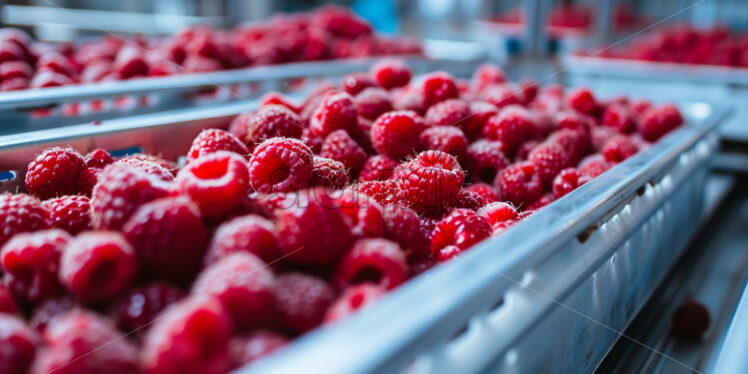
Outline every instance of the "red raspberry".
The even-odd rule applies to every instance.
[[[273,290],[274,280],[273,274],[259,258],[248,252],[235,252],[219,260],[205,269],[198,277],[193,287],[193,294],[198,295],[212,296],[221,302],[231,317],[235,327],[239,329],[246,329],[260,326],[272,319],[274,298]]]
[[[93,189],[98,182],[99,177],[101,173],[101,169],[92,167],[87,167],[80,172],[76,180],[76,187],[80,194],[90,197],[92,195]]]
[[[552,190],[553,194],[557,199],[567,194],[575,189],[584,183],[584,179],[580,180],[580,175],[576,168],[568,168],[563,170],[555,177],[552,186]]]
[[[359,181],[363,182],[367,181],[388,180],[393,174],[395,169],[399,164],[394,160],[384,155],[376,155],[371,157],[365,162],[359,175]]]
[[[159,314],[168,307],[182,299],[185,295],[183,291],[175,287],[160,283],[150,283],[132,289],[113,303],[111,310],[118,328],[122,331],[128,333],[145,333],[144,328],[150,325]]]
[[[463,251],[471,247],[491,235],[491,226],[485,218],[472,210],[466,209],[456,209],[437,224],[432,234],[431,245],[431,250],[434,255],[439,255],[444,248],[449,246],[453,246]]]
[[[528,156],[528,162],[534,165],[537,173],[544,185],[549,186],[551,185],[554,177],[564,168],[571,166],[570,160],[566,150],[560,144],[553,142],[544,142],[533,149]]]
[[[6,287],[3,283],[0,283],[0,313],[3,313],[13,315],[18,313],[19,309],[10,291]]]
[[[529,111],[519,106],[512,106],[503,110],[496,116],[490,118],[487,122],[484,128],[484,136],[491,140],[496,140],[502,143],[504,153],[510,156],[515,154],[515,153],[522,143],[534,137],[535,124]]]
[[[361,193],[356,192],[352,190],[345,190],[339,197],[335,199],[335,202],[351,222],[353,234],[358,237],[380,237],[384,232],[384,226],[383,209],[375,200]]]
[[[392,289],[407,280],[408,269],[405,255],[396,243],[383,239],[361,239],[355,243],[350,251],[344,255],[337,267],[333,276],[337,288],[344,289],[356,284],[367,283],[373,283],[385,289]]]
[[[615,135],[620,135],[615,130],[605,126],[600,126],[598,127],[592,128],[591,135],[592,145],[592,149],[598,152],[600,152],[605,144],[609,139]]]
[[[113,158],[105,149],[97,148],[87,154],[84,159],[87,167],[99,168],[103,168],[108,165],[114,162]]]
[[[0,91],[12,91],[28,89],[30,86],[30,82],[28,79],[20,78],[12,78],[7,80],[3,80],[0,84]]]
[[[327,96],[317,108],[311,116],[309,127],[313,134],[324,137],[336,130],[351,130],[356,126],[357,116],[356,106],[353,97],[346,93],[338,93]]]
[[[196,205],[186,197],[178,196],[155,200],[140,206],[123,227],[122,231],[127,239],[135,248],[138,261],[142,271],[150,275],[165,279],[177,281],[186,281],[192,279],[199,269],[208,239],[208,234],[203,224],[201,215]]]
[[[535,166],[528,162],[524,162],[511,165],[498,173],[495,181],[499,194],[501,200],[508,201],[518,206],[531,203],[541,197],[543,192],[543,184],[539,174]]]
[[[634,100],[633,102],[632,100],[630,107],[634,114],[639,117],[643,115],[643,114],[654,106],[654,104],[646,100]]]
[[[162,169],[170,172],[172,176],[176,174],[176,170],[178,169],[178,165],[174,162],[170,161],[158,156],[140,153],[134,153],[123,158],[117,161],[126,161],[130,164],[132,160],[148,161],[149,162],[158,164]],[[161,179],[170,180],[165,177]],[[154,174],[162,174],[160,172]]]
[[[68,85],[72,84],[73,82],[68,76],[61,74],[48,70],[39,70],[34,76],[29,84],[29,88],[39,88],[56,87]],[[15,80],[11,80],[10,82]]]
[[[412,71],[404,61],[397,59],[384,59],[373,65],[370,71],[376,82],[382,87],[389,90],[393,88],[402,87],[409,83],[412,75]]]
[[[351,95],[356,95],[365,89],[371,87],[375,87],[377,84],[369,74],[364,72],[356,72],[347,74],[342,78],[341,87],[344,91]]]
[[[113,65],[113,68],[120,78],[126,79],[138,76],[147,76],[149,68],[145,54],[138,47],[132,46],[124,46],[118,53]]]
[[[636,130],[636,121],[633,114],[625,105],[614,103],[615,104],[608,105],[602,115],[602,124],[616,129],[621,133],[630,133]]]
[[[476,194],[480,196],[486,204],[498,201],[498,195],[493,187],[485,183],[478,183],[465,187],[466,190]]]
[[[52,229],[16,235],[3,246],[0,255],[0,259],[4,273],[4,282],[7,288],[14,296],[16,300],[23,304],[37,304],[50,297],[57,295],[62,290],[57,275],[61,255],[70,238],[66,232],[56,229]]]
[[[356,95],[355,100],[358,115],[370,120],[374,120],[379,116],[384,113],[391,111],[393,107],[387,92],[382,89],[370,87],[365,89]]]
[[[180,170],[176,179],[176,190],[180,193],[188,196],[195,202],[205,218],[216,218],[221,217],[240,205],[249,188],[250,177],[246,162],[244,158],[232,152],[220,151],[201,157],[191,162]]]
[[[36,64],[36,71],[51,71],[71,78],[75,72],[75,68],[67,57],[57,52],[49,52],[51,53],[46,53],[40,56]]]
[[[464,159],[467,151],[468,141],[465,135],[459,128],[451,126],[440,126],[438,127],[432,127],[425,130],[420,134],[420,139],[423,149],[440,151],[451,154],[459,160]]]
[[[109,301],[126,288],[134,278],[136,271],[136,259],[134,250],[119,233],[97,232],[87,232],[77,236],[69,242],[61,257],[59,275],[62,282],[78,299],[91,304],[97,304]]]
[[[51,225],[54,227],[60,228],[74,235],[91,227],[91,208],[89,198],[85,196],[74,195],[72,196],[65,196],[45,201],[43,205],[47,212]]]
[[[480,194],[470,191],[466,189],[461,189],[458,193],[451,205],[455,208],[463,208],[472,210],[476,211],[486,204],[486,202]]]
[[[507,84],[500,84],[488,87],[481,96],[482,100],[491,104],[497,108],[502,109],[509,106],[521,104],[520,98],[511,86]]]
[[[31,232],[49,227],[50,224],[46,217],[47,213],[39,200],[26,194],[6,194],[0,194],[0,247],[16,234],[24,232]]]
[[[156,162],[144,159],[134,158],[130,156],[118,160],[113,163],[116,164],[124,164],[133,166],[140,169],[146,173],[155,177],[165,182],[172,182],[174,179],[174,177],[170,170],[162,166]]]
[[[23,374],[27,373],[36,353],[37,347],[41,340],[37,333],[26,325],[20,318],[2,313],[0,313],[0,346],[3,348],[0,352],[0,372],[7,374]]]
[[[29,193],[42,199],[46,199],[62,195],[73,194],[77,193],[76,182],[77,175],[85,168],[85,162],[82,156],[70,148],[64,148],[54,147],[46,150],[37,156],[28,166],[25,182],[26,188]]]
[[[711,320],[709,310],[702,303],[695,301],[687,301],[678,306],[674,312],[672,318],[672,330],[675,335],[681,339],[692,340],[698,339],[708,330]]]
[[[330,323],[342,320],[368,305],[381,298],[386,292],[384,289],[376,285],[368,283],[364,283],[349,288],[344,291],[327,311],[324,319],[325,323]]]
[[[233,135],[240,140],[245,141],[248,131],[248,124],[254,116],[254,112],[246,112],[238,115],[232,120],[229,126],[227,131]]]
[[[422,93],[416,90],[402,92],[398,95],[397,95],[393,101],[393,108],[396,110],[405,110],[412,111],[420,115],[424,115],[426,111],[427,107],[424,97]]]
[[[401,159],[416,152],[420,148],[419,137],[425,127],[422,121],[414,111],[393,111],[381,115],[374,123],[371,130],[371,137],[372,143],[377,152],[397,160]]]
[[[448,73],[441,71],[437,71],[424,76],[420,88],[420,92],[423,96],[424,102],[427,108],[435,104],[451,98],[456,98],[460,95],[453,76]]]
[[[48,299],[34,308],[33,312],[29,320],[29,325],[39,332],[44,333],[47,327],[56,323],[57,319],[69,312],[82,309],[70,296],[62,296],[56,298]]]
[[[402,197],[402,190],[399,181],[393,180],[386,180],[382,181],[371,181],[360,183],[354,186],[357,191],[373,199],[382,206],[386,206],[399,203]]]
[[[305,128],[302,132],[301,139],[304,144],[314,153],[319,153],[319,152],[324,141],[324,137],[319,136],[314,134],[309,128]]]
[[[33,73],[31,66],[25,62],[21,61],[7,61],[0,64],[0,78],[4,81],[15,79],[21,79],[28,80],[32,77]]]
[[[336,130],[329,134],[322,145],[319,155],[328,158],[341,162],[349,169],[349,175],[356,176],[367,159],[367,154],[350,136],[345,130]]]
[[[520,100],[523,105],[528,105],[533,102],[539,91],[539,86],[538,82],[532,79],[524,78],[519,82],[517,95],[519,96]]]
[[[272,138],[265,141],[256,148],[249,164],[249,175],[252,187],[257,191],[265,193],[276,192],[291,192],[307,187],[312,176],[313,162],[312,151],[301,141],[289,138]]]
[[[277,277],[274,288],[275,300],[275,306],[278,322],[283,329],[295,334],[299,334],[309,331],[322,323],[326,311],[335,299],[336,295],[332,287],[323,280],[318,278],[301,273],[286,273]]]
[[[250,153],[246,146],[233,135],[223,130],[217,129],[208,129],[202,131],[193,141],[190,149],[187,155],[189,161],[195,160],[202,156],[219,151],[231,151],[245,157]]]
[[[539,199],[529,204],[525,207],[525,211],[538,211],[544,207],[551,203],[555,200],[555,198],[552,193],[548,193],[544,195]]]
[[[341,162],[325,157],[313,156],[313,167],[310,185],[315,186],[328,187],[336,190],[344,188],[349,182],[346,166]]]
[[[279,256],[278,251],[278,240],[276,235],[275,228],[272,222],[258,215],[247,215],[245,216],[237,217],[223,223],[217,228],[211,240],[209,248],[205,258],[205,264],[209,265],[235,252],[248,252],[253,254],[270,264],[277,260]]]
[[[275,137],[279,137],[300,138],[304,126],[299,116],[290,109],[279,105],[268,105],[262,107],[252,114],[243,114],[235,118],[232,123],[232,127],[239,127],[243,125],[245,127],[244,136],[242,139],[245,143],[252,145],[261,143],[268,139]]]
[[[221,374],[230,370],[229,344],[232,330],[230,317],[219,301],[209,297],[191,296],[167,308],[148,331],[142,350],[142,363],[146,372],[155,374],[182,373]]]
[[[485,218],[491,226],[493,230],[500,228],[508,223],[512,223],[519,219],[517,210],[510,204],[504,202],[500,202],[496,202],[490,203],[478,210],[478,214]]]
[[[467,157],[466,162],[469,173],[474,181],[482,181],[488,183],[492,183],[498,171],[503,169],[509,165],[509,161],[502,151],[503,144],[498,141],[478,140],[470,145],[467,149]]]
[[[556,117],[556,121],[560,129],[569,129],[575,131],[579,136],[577,147],[581,150],[580,154],[585,154],[591,148],[591,129],[595,124],[595,119],[575,111],[560,111]]]
[[[284,203],[286,208],[276,211],[276,220],[281,252],[288,261],[296,264],[323,267],[333,264],[355,239],[349,221],[345,214],[323,189],[301,190],[294,196],[290,196]]]
[[[517,150],[514,158],[516,162],[523,161],[527,160],[531,151],[535,148],[541,143],[535,140],[528,140],[523,143]]]
[[[471,116],[465,121],[463,121],[458,124],[463,130],[470,140],[476,139],[482,136],[486,124],[489,119],[499,113],[498,110],[494,105],[482,101],[470,102]]]
[[[570,108],[582,113],[594,116],[599,112],[600,107],[590,89],[586,88],[574,88],[566,94],[565,101],[566,107]]]
[[[274,352],[283,347],[289,343],[289,338],[275,332],[267,330],[256,330],[246,335],[237,336],[232,339],[230,345],[230,352],[232,363],[234,367],[242,367]]]
[[[474,73],[471,80],[474,87],[475,91],[481,91],[489,86],[506,82],[506,78],[502,70],[497,66],[486,62],[477,68]]]
[[[639,131],[643,138],[648,141],[653,142],[657,140],[669,132],[683,124],[684,120],[679,110],[675,105],[669,104],[664,105],[647,110],[640,118],[640,126]]]
[[[635,154],[639,151],[638,145],[630,138],[624,135],[615,135],[606,141],[601,151],[606,160],[613,162],[620,162]]]
[[[463,122],[468,122],[471,115],[470,106],[466,101],[459,99],[449,99],[433,105],[427,111],[425,116],[426,124],[429,126],[463,126]]]
[[[99,229],[119,229],[139,206],[145,203],[169,195],[169,187],[156,178],[133,166],[122,164],[113,164],[108,166],[103,170],[93,191],[91,202],[93,227]]]
[[[262,96],[260,100],[260,107],[263,107],[273,105],[280,105],[285,107],[296,113],[300,112],[300,107],[296,104],[289,98],[282,93],[273,91],[274,92],[269,92]]]
[[[410,260],[415,259],[422,259],[429,256],[428,241],[424,231],[421,226],[419,217],[414,211],[407,207],[396,205],[392,205],[384,208],[384,215],[386,228],[385,233],[386,238],[398,243],[406,255]]]
[[[590,147],[590,143],[586,141],[580,132],[569,129],[562,129],[554,133],[545,141],[549,143],[552,142],[561,145],[569,157],[571,165],[577,163],[588,151]]]
[[[397,171],[395,177],[401,180],[403,199],[417,211],[422,212],[436,211],[444,207],[455,198],[465,180],[464,172],[454,157],[446,153],[438,151],[424,151],[414,159],[406,163],[403,168]]]

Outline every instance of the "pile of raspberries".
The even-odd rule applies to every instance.
[[[258,110],[237,116],[228,130],[208,129],[200,133],[179,163],[152,155],[136,154],[116,159],[101,148],[82,155],[70,148],[47,148],[29,164],[25,181],[26,193],[0,195],[0,260],[3,281],[0,292],[0,373],[223,373],[256,360],[310,330],[346,317],[422,272],[501,232],[639,151],[684,122],[677,107],[619,98],[603,101],[584,88],[567,90],[554,84],[542,88],[529,79],[513,86],[496,65],[482,65],[470,80],[457,79],[445,72],[434,72],[411,82],[411,69],[400,60],[381,60],[370,71],[345,75],[340,85],[322,84],[300,104],[276,92],[264,96]]]

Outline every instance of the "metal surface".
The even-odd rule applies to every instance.
[[[745,347],[748,346],[748,287],[746,287],[743,292],[741,299],[736,311],[734,318],[731,323],[722,351],[715,367],[712,373],[718,374],[721,373],[744,373],[748,372],[748,355],[745,354]]]

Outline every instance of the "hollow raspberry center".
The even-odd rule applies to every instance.
[[[382,272],[378,269],[372,266],[364,266],[359,270],[351,280],[351,284],[357,284],[368,283],[379,284],[383,276]]]
[[[349,301],[351,308],[355,310],[360,308],[361,306],[365,304],[365,297],[363,294],[357,293],[352,296]]]

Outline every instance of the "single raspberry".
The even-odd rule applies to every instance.
[[[258,144],[268,139],[275,137],[279,137],[300,138],[304,126],[299,116],[290,109],[279,105],[268,105],[262,107],[252,114],[237,116],[232,123],[232,127],[237,126],[241,126],[243,122],[246,129],[244,132],[245,136],[241,139],[246,143],[252,145]]]
[[[493,64],[485,63],[478,67],[475,71],[471,79],[475,91],[481,91],[489,86],[506,82],[506,78],[501,68]]]
[[[66,295],[64,296],[48,299],[35,307],[29,321],[30,326],[40,333],[44,333],[47,327],[55,324],[57,319],[69,312],[82,309],[72,297]]]
[[[503,110],[496,116],[490,118],[487,122],[484,128],[484,136],[491,140],[496,140],[502,143],[504,153],[509,156],[514,155],[522,143],[534,137],[535,125],[530,112],[523,108],[518,106],[512,106]]]
[[[19,310],[18,306],[11,293],[3,283],[0,283],[0,313],[3,313],[12,315],[17,314]]]
[[[50,222],[52,226],[62,229],[74,235],[91,227],[91,205],[88,197],[79,195],[73,195],[71,196],[65,196],[45,201],[43,205],[46,210]]]
[[[126,164],[138,168],[146,173],[159,179],[165,182],[171,182],[174,180],[174,176],[171,171],[160,164],[156,162],[144,159],[135,158],[128,156],[114,162],[114,164]]]
[[[278,259],[279,255],[278,250],[278,240],[276,235],[275,228],[272,222],[258,215],[247,215],[234,218],[221,224],[216,230],[211,240],[208,251],[205,257],[205,262],[206,266],[211,264],[235,252],[248,252],[257,256],[267,263],[271,264]]]
[[[397,59],[384,59],[373,65],[370,71],[375,81],[382,87],[389,90],[393,88],[402,87],[409,83],[412,75],[412,71],[404,61]]]
[[[594,116],[599,112],[600,106],[589,88],[585,88],[576,88],[571,90],[566,94],[565,101],[566,107],[570,108],[582,113]]]
[[[356,95],[365,89],[370,87],[374,87],[378,84],[374,80],[368,73],[362,72],[355,72],[344,75],[341,82],[341,88],[346,92],[351,95]]]
[[[454,200],[451,204],[452,207],[457,208],[463,208],[472,210],[476,211],[486,204],[486,202],[480,194],[473,192],[463,188],[459,191]]]
[[[81,171],[76,179],[76,187],[80,194],[90,197],[96,184],[98,183],[99,177],[101,173],[101,169],[92,167],[87,167]]]
[[[455,158],[447,153],[436,151],[424,151],[414,159],[404,164],[403,168],[398,170],[394,176],[400,180],[404,200],[419,212],[437,211],[450,203],[456,196],[465,180],[465,174]]]
[[[138,47],[132,46],[124,46],[118,53],[113,65],[113,68],[120,78],[126,79],[138,76],[145,76],[148,74],[149,66],[145,54]]]
[[[230,341],[230,354],[233,367],[242,367],[263,357],[269,355],[283,347],[289,343],[289,338],[275,332],[267,330],[256,330],[246,335],[236,336]]]
[[[511,165],[498,173],[494,184],[497,186],[500,198],[502,200],[511,202],[517,206],[520,206],[531,203],[541,197],[543,192],[543,183],[535,166],[532,163],[526,162]]]
[[[569,129],[562,129],[555,132],[545,141],[556,143],[562,146],[562,147],[566,152],[569,158],[571,164],[578,163],[585,154],[589,151],[591,144],[589,143],[589,139],[585,139],[581,133],[577,131]]]
[[[502,150],[503,144],[498,141],[479,140],[468,146],[467,151],[466,164],[472,180],[492,183],[495,178],[497,173],[509,165],[510,161],[504,154]]]
[[[77,190],[75,181],[78,175],[85,167],[85,162],[82,156],[70,148],[64,148],[55,147],[46,150],[37,156],[28,166],[25,182],[26,188],[29,193],[42,199],[46,199],[63,195],[75,194]]]
[[[190,149],[187,154],[188,161],[195,160],[202,156],[219,151],[230,151],[238,154],[246,158],[250,153],[246,146],[233,135],[223,130],[217,129],[206,129],[201,132],[193,141]]]
[[[498,114],[498,109],[493,105],[489,103],[481,101],[470,102],[470,109],[471,115],[466,121],[462,121],[457,125],[462,128],[467,137],[472,140],[476,139],[482,136],[486,124],[489,119],[497,114]]]
[[[116,322],[117,327],[122,331],[126,333],[145,333],[144,328],[150,325],[157,316],[166,308],[184,298],[184,292],[177,288],[166,284],[156,282],[143,285],[131,289],[112,304],[111,312]]]
[[[355,100],[358,115],[370,120],[374,120],[384,113],[391,111],[393,107],[388,93],[382,89],[370,87],[365,89],[356,95]]]
[[[687,301],[678,306],[674,312],[672,318],[672,330],[675,335],[681,339],[694,340],[699,339],[708,330],[711,320],[709,310],[702,303],[695,301]]]
[[[0,64],[0,78],[4,81],[15,79],[20,79],[29,80],[33,74],[33,70],[31,66],[25,62],[21,61],[7,61]]]
[[[627,106],[615,103],[607,106],[602,116],[602,124],[616,129],[621,133],[630,133],[636,130],[636,121],[634,116]]]
[[[146,335],[141,355],[143,367],[149,373],[190,373],[221,374],[227,372],[230,368],[229,345],[232,329],[230,317],[219,301],[210,297],[190,296],[163,311],[161,318],[157,319]]]
[[[552,189],[553,195],[557,198],[564,196],[578,187],[584,183],[584,179],[580,180],[580,176],[578,170],[572,167],[563,170],[555,177],[552,185]]]
[[[528,105],[533,102],[537,95],[539,90],[539,83],[532,79],[524,78],[519,81],[517,95],[519,96],[520,100],[523,105]]]
[[[286,273],[277,277],[274,288],[275,298],[275,308],[277,315],[277,321],[281,328],[293,334],[300,334],[310,330],[321,324],[326,311],[335,299],[336,295],[334,290],[328,283],[321,279],[301,273]]]
[[[114,162],[113,158],[105,149],[97,148],[87,154],[84,159],[87,167],[102,168]]]
[[[178,196],[155,200],[142,205],[132,215],[123,227],[122,231],[129,242],[133,245],[141,271],[151,276],[174,281],[186,281],[192,279],[200,268],[203,255],[206,249],[208,234],[203,224],[202,217],[195,203],[185,196]]]
[[[605,144],[609,139],[615,135],[623,135],[612,129],[610,127],[604,126],[593,127],[591,132],[592,148],[595,152],[600,152]]]
[[[313,165],[312,176],[310,184],[312,186],[328,187],[332,189],[342,189],[349,183],[349,179],[346,167],[343,163],[326,157],[314,156],[313,159]]]
[[[334,201],[348,218],[352,228],[352,233],[358,237],[380,237],[384,232],[384,226],[383,209],[374,199],[370,198],[364,194],[351,190],[345,190]]]
[[[382,206],[387,206],[401,202],[402,194],[402,190],[399,181],[393,180],[385,180],[383,181],[371,181],[360,183],[355,186],[355,190],[373,199]]]
[[[34,76],[30,82],[29,85],[30,88],[38,88],[57,87],[62,86],[69,85],[73,83],[72,79],[67,76],[63,74],[60,74],[50,70],[39,70]]]
[[[377,285],[369,283],[363,283],[351,287],[345,290],[332,305],[327,311],[324,319],[325,323],[332,323],[343,319],[351,315],[359,310],[381,298],[386,292],[383,288]]]
[[[307,187],[312,176],[313,162],[312,151],[301,141],[289,138],[271,138],[259,145],[255,150],[249,164],[249,175],[252,187],[257,191],[266,193],[275,192],[291,192]]]
[[[471,115],[470,105],[466,101],[459,99],[449,99],[433,105],[427,110],[425,117],[426,124],[429,126],[455,126],[462,127],[464,122],[468,122]]]
[[[503,228],[507,223],[511,224],[519,219],[517,210],[510,204],[504,202],[500,202],[496,202],[490,203],[478,210],[478,214],[485,218],[494,231],[498,228]]]
[[[52,229],[16,235],[3,246],[0,255],[0,259],[4,273],[4,282],[7,288],[14,296],[16,300],[23,304],[36,304],[60,293],[61,289],[57,274],[60,263],[60,257],[70,238],[69,234],[61,230]]]
[[[587,157],[580,162],[578,167],[580,178],[580,185],[598,176],[606,171],[611,168],[610,164],[603,156],[599,154],[595,154]]]
[[[521,103],[519,96],[511,86],[507,84],[499,84],[488,87],[482,94],[480,98],[484,101],[493,105],[497,108],[502,109],[506,107],[515,105],[519,106]]]
[[[540,142],[533,140],[529,140],[524,142],[517,150],[514,158],[515,162],[524,161],[528,159],[530,152],[540,144]]]
[[[260,107],[263,107],[273,105],[279,105],[284,106],[289,109],[296,113],[300,112],[300,107],[296,104],[289,98],[283,94],[279,92],[272,91],[267,93],[261,97],[260,102]]]
[[[448,73],[442,71],[438,71],[426,75],[421,82],[420,90],[427,108],[435,104],[445,100],[458,97],[459,93],[454,77]]]
[[[75,73],[76,69],[71,62],[71,60],[59,52],[58,51],[45,53],[39,57],[36,63],[36,71],[51,71],[71,78]]]
[[[642,116],[645,112],[655,106],[652,102],[645,100],[633,100],[631,103],[630,107],[634,114],[638,117]]]
[[[249,188],[250,178],[248,167],[244,158],[232,152],[219,151],[202,157],[191,162],[180,170],[176,179],[176,190],[180,193],[190,197],[195,203],[206,218],[216,218],[221,217],[240,205]]]
[[[393,100],[393,108],[396,110],[406,110],[411,111],[420,115],[424,115],[428,107],[427,106],[424,97],[422,93],[416,90],[411,90],[399,93]]]
[[[393,111],[381,115],[374,123],[371,130],[371,137],[372,143],[377,152],[397,160],[401,159],[418,151],[420,147],[419,141],[419,137],[425,126],[421,118],[414,111]]]
[[[431,241],[431,250],[433,254],[439,256],[442,250],[449,246],[453,246],[462,251],[466,250],[491,235],[491,226],[483,216],[469,209],[456,209],[437,224],[433,231]]]
[[[276,219],[280,249],[284,259],[296,264],[324,267],[332,264],[353,241],[354,237],[349,220],[345,214],[323,189],[300,190],[296,195],[288,197],[283,208],[276,211]]]
[[[272,319],[274,296],[273,292],[274,278],[272,271],[256,256],[248,252],[235,252],[220,259],[205,269],[198,277],[193,287],[193,294],[198,295],[212,296],[221,302],[232,319],[234,327],[240,329],[247,329],[261,326]]]
[[[36,332],[27,326],[20,318],[2,313],[0,313],[0,345],[3,349],[0,352],[0,372],[7,374],[26,374],[36,354],[37,346],[41,341],[41,339]]]
[[[568,129],[577,133],[578,137],[576,147],[572,152],[574,154],[579,154],[581,157],[589,151],[591,147],[591,129],[595,124],[595,119],[576,111],[561,111],[556,116],[556,120],[557,124],[560,129]],[[569,149],[569,147],[564,148]]]
[[[365,162],[359,175],[359,181],[365,182],[366,181],[380,181],[389,179],[393,174],[395,169],[399,164],[394,160],[384,155],[376,155],[371,157]]]
[[[459,128],[450,126],[429,127],[420,134],[421,145],[422,149],[440,151],[451,154],[459,160],[463,160],[466,156],[468,145],[468,141],[465,135]]]
[[[238,139],[246,142],[246,138],[248,131],[248,124],[254,116],[254,112],[246,112],[238,115],[231,121],[227,130],[227,131],[233,135]],[[252,144],[249,144],[251,149]]]
[[[135,167],[124,164],[113,164],[106,167],[102,172],[92,194],[91,202],[93,227],[99,229],[120,229],[141,204],[169,195],[169,187],[155,177],[150,175]]]
[[[650,109],[643,113],[640,119],[639,131],[643,138],[648,141],[653,142],[657,140],[669,132],[683,124],[684,120],[677,106],[670,104],[666,104],[661,106]]]
[[[136,164],[130,161],[135,160],[146,161],[158,164],[162,169],[168,171],[174,176],[178,170],[178,166],[175,162],[167,160],[159,156],[155,155],[146,154],[140,153],[134,153],[122,158],[117,161],[124,161],[127,163]],[[161,172],[155,172],[154,170],[154,174],[164,174]],[[168,180],[170,179],[164,177],[161,179]]]
[[[16,234],[24,232],[31,232],[50,227],[46,211],[39,200],[31,196],[24,194],[9,194],[5,193],[0,195],[0,247]]]
[[[421,226],[420,220],[416,212],[407,207],[396,205],[392,205],[384,208],[385,227],[385,237],[397,243],[406,255],[409,260],[416,260],[426,258],[430,253],[428,247],[428,240]]]
[[[325,97],[334,92],[338,92],[337,85],[330,81],[324,81],[316,83],[316,84],[309,93],[301,106],[300,116],[304,122],[308,122],[312,112],[316,109]],[[309,112],[305,116],[303,112]]]
[[[320,156],[332,159],[343,163],[349,171],[350,175],[356,176],[367,159],[367,155],[363,148],[360,147],[356,141],[351,138],[345,130],[337,130],[332,132],[326,137],[319,154]]]
[[[357,116],[357,112],[353,97],[346,93],[340,93],[327,96],[316,109],[312,115],[309,126],[310,130],[315,134],[324,137],[336,130],[351,130],[356,126]]]
[[[69,242],[61,257],[59,275],[62,282],[77,298],[86,303],[97,304],[110,301],[130,284],[136,274],[136,258],[134,249],[119,233],[97,232],[89,232],[78,235]]]
[[[639,151],[638,145],[630,138],[624,135],[615,135],[606,141],[603,146],[601,152],[605,158],[607,160],[611,162],[620,162],[635,154]]]
[[[566,150],[560,144],[553,142],[544,142],[533,149],[528,156],[528,162],[534,165],[537,173],[544,185],[549,186],[551,185],[556,175],[564,168],[571,166],[571,162]]]
[[[488,204],[499,200],[498,195],[493,187],[485,183],[477,183],[472,185],[465,187],[466,190],[476,194],[480,196],[486,204]]]
[[[334,282],[339,289],[344,289],[356,284],[367,283],[373,283],[385,289],[391,289],[396,287],[407,279],[408,269],[405,255],[397,244],[385,239],[361,239],[355,243],[350,251],[344,255],[337,267],[333,276]]]

